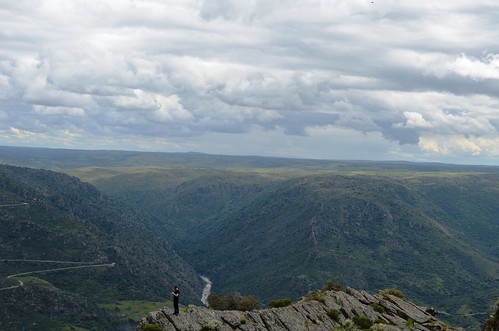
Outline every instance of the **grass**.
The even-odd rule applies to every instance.
[[[54,287],[51,283],[43,279],[41,279],[37,277],[16,277],[13,279],[21,281],[26,285],[28,284],[31,285],[36,285],[46,287]]]

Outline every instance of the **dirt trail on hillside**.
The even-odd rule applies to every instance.
[[[87,268],[113,267],[114,267],[116,263],[104,263],[84,262],[66,261],[44,260],[34,260],[12,259],[0,259],[0,261],[9,262],[24,262],[47,263],[72,264],[79,264],[78,266],[74,266],[68,267],[47,269],[31,271],[9,275],[5,278],[8,279],[35,274],[39,274],[51,272],[55,272],[67,270],[71,270]],[[0,288],[0,291],[13,289],[24,286],[24,283],[18,279],[19,284],[3,288]]]

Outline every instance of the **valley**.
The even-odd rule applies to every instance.
[[[85,299],[95,303],[92,309],[123,310],[116,302],[165,302],[172,284],[179,284],[183,291],[184,304],[199,304],[205,284],[199,275],[205,275],[212,283],[211,291],[221,294],[233,292],[256,296],[262,304],[279,297],[297,300],[303,294],[321,287],[327,279],[373,293],[388,288],[398,288],[417,304],[435,307],[450,324],[477,331],[487,312],[492,312],[499,295],[499,224],[496,216],[499,211],[499,167],[490,167],[398,162],[329,161],[185,154],[49,150],[17,150],[0,148],[1,162],[26,167],[34,167],[51,171],[4,166],[2,170],[0,205],[27,200],[29,206],[0,209],[0,258],[72,261],[92,261],[98,264],[116,263],[115,268],[36,274],[36,283],[71,294]],[[0,276],[29,272],[28,268],[3,262]],[[100,321],[109,320],[109,315],[94,312]],[[27,290],[24,286],[3,293]],[[86,325],[79,320],[71,325]]]

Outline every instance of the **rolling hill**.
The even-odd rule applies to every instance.
[[[34,166],[66,172],[94,185],[102,192],[111,196],[118,209],[129,210],[141,216],[130,218],[130,223],[172,244],[174,250],[198,272],[209,276],[217,293],[235,292],[254,294],[263,302],[280,297],[296,298],[307,291],[317,289],[327,279],[372,292],[389,287],[399,288],[420,305],[432,305],[454,324],[476,330],[491,311],[499,295],[499,225],[497,218],[499,207],[499,167],[465,166],[425,163],[306,160],[250,157],[228,157],[212,155],[97,151],[37,150],[30,156],[31,150],[0,149],[1,162]],[[135,240],[143,237],[142,232],[133,230]]]
[[[0,260],[2,264],[0,271],[0,288],[13,286],[21,279],[25,286],[2,291],[2,315],[0,319],[0,329],[8,327],[27,328],[37,322],[36,330],[51,330],[56,325],[66,324],[104,329],[103,325],[113,322],[111,317],[96,305],[121,300],[164,300],[170,297],[170,289],[175,283],[182,287],[184,298],[193,301],[201,296],[202,284],[194,269],[184,262],[173,250],[167,240],[150,229],[147,218],[130,208],[111,199],[89,184],[64,174],[48,171],[0,165]],[[115,267],[70,269],[29,275],[29,279],[18,277],[7,280],[7,276],[32,271],[75,266],[68,262],[81,262],[89,264],[111,264]],[[50,311],[52,322],[41,327],[36,312],[28,311],[34,307],[40,307],[41,315],[47,316],[46,312]],[[70,310],[79,314],[67,314]]]
[[[300,294],[318,287],[327,279],[371,291],[392,287],[397,287],[422,304],[433,305],[450,314],[455,325],[477,325],[485,315],[465,316],[473,313],[490,311],[499,294],[499,269],[498,250],[499,224],[496,217],[499,206],[499,178],[496,174],[456,173],[352,174],[291,175],[282,177],[228,170],[150,169],[140,172],[135,171],[98,179],[96,186],[137,206],[147,202],[147,209],[160,224],[170,224],[165,229],[175,229],[175,234],[168,233],[176,250],[200,272],[209,276],[218,292],[238,292],[257,295],[264,302],[277,297],[297,298]]]

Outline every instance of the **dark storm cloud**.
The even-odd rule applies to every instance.
[[[417,145],[419,142],[419,133],[414,129],[410,128],[406,128],[394,127],[392,122],[387,122],[379,121],[376,123],[380,126],[383,136],[391,140],[395,140],[402,144]]]

